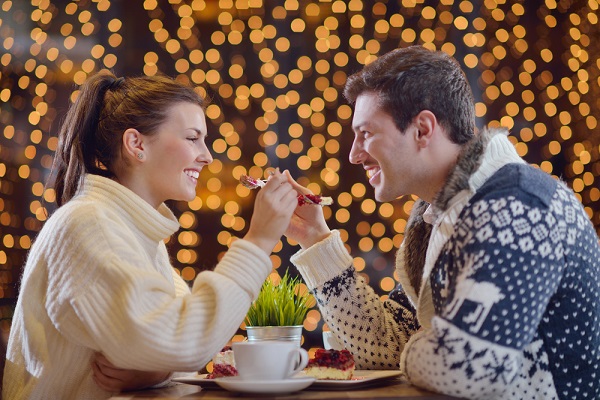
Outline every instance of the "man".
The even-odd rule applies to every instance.
[[[502,128],[475,133],[473,97],[465,76],[456,61],[447,55],[417,46],[391,51],[348,79],[344,96],[356,106],[353,119],[354,140],[349,160],[367,170],[377,201],[387,202],[411,193],[418,196],[405,230],[405,239],[396,256],[396,270],[400,283],[383,304],[357,273],[337,230],[330,231],[318,207],[298,207],[286,234],[303,248],[291,259],[314,294],[328,326],[354,355],[359,369],[391,369],[400,367],[412,383],[441,393],[475,399],[600,399],[600,248],[597,235],[581,204],[566,185],[522,161]],[[298,191],[308,192],[295,182]]]

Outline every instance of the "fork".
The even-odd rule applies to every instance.
[[[247,175],[242,175],[240,178],[240,183],[244,186],[250,189],[255,189],[260,187],[264,187],[267,181],[268,180],[255,179]]]
[[[242,175],[240,178],[240,183],[244,186],[250,189],[256,189],[265,186],[267,180],[257,179],[251,177],[247,175]],[[309,197],[305,195],[300,194],[298,195],[299,201],[301,198],[304,204],[319,204],[314,201]]]

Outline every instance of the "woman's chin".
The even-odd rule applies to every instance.
[[[186,196],[186,197],[180,200],[180,201],[191,202],[196,198],[196,193],[195,193],[192,195]]]
[[[189,202],[193,201],[196,197],[196,193],[194,192],[195,193],[178,194],[180,195],[170,197],[168,200],[172,201],[185,202]]]

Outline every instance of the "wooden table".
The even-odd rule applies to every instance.
[[[166,400],[185,399],[190,400],[194,399],[211,400],[236,399],[253,400],[262,400],[266,399],[273,400],[312,400],[323,399],[332,400],[339,399],[362,400],[380,399],[381,400],[404,399],[427,400],[449,400],[458,398],[430,392],[411,385],[400,379],[396,379],[381,385],[348,391],[344,390],[315,390],[307,389],[291,394],[280,395],[266,394],[242,394],[219,389],[204,389],[196,385],[180,384],[170,387],[159,389],[123,393],[110,398],[113,400],[148,399],[159,399]]]

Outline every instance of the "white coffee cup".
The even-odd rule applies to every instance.
[[[236,342],[232,343],[232,347],[234,355],[235,363],[240,379],[245,380],[259,380],[263,381],[272,380],[283,380],[291,377],[305,368],[308,362],[309,358],[307,351],[297,346],[295,342],[275,341],[265,341],[261,342]]]
[[[339,342],[336,337],[333,333],[332,331],[324,331],[322,332],[323,342],[324,348],[327,350],[343,350],[344,348]]]

